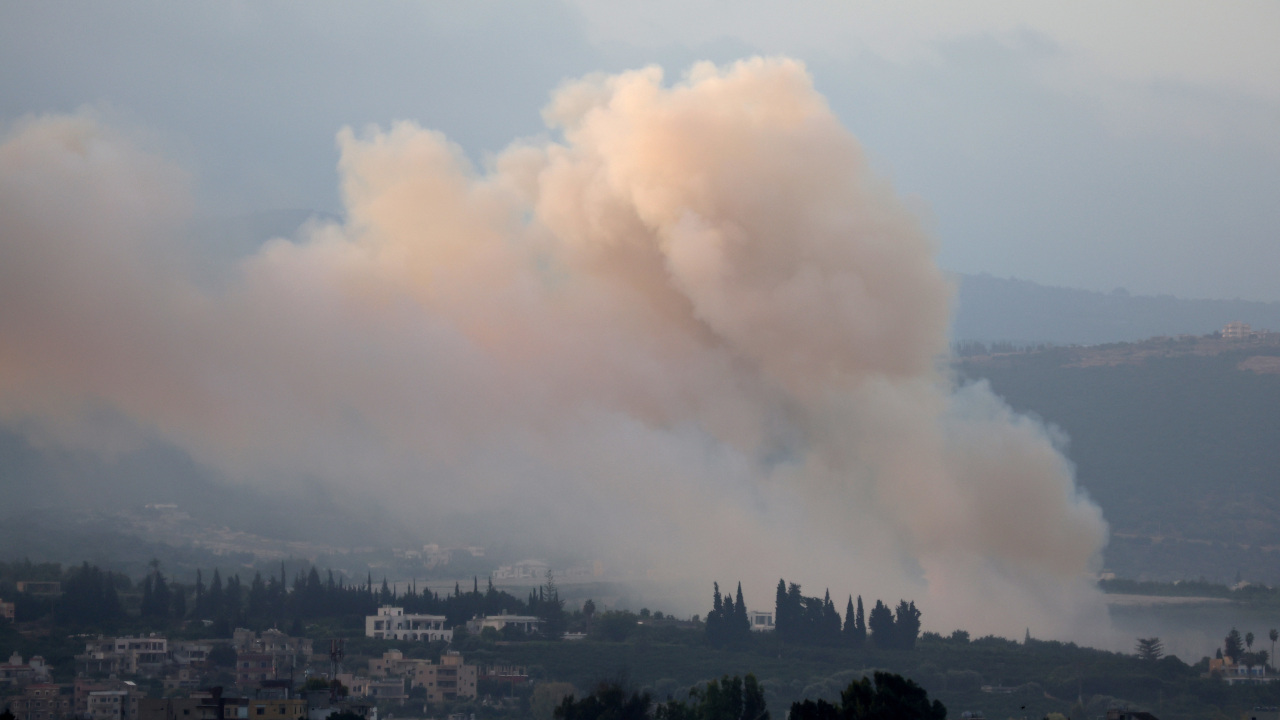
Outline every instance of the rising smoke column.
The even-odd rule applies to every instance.
[[[339,138],[346,220],[264,244],[215,289],[191,281],[179,229],[187,206],[178,170],[83,116],[38,118],[16,129],[0,150],[0,418],[75,443],[101,438],[101,416],[161,437],[245,483],[313,478],[382,498],[389,514],[427,524],[462,515],[563,547],[588,548],[603,560],[702,590],[711,579],[744,579],[749,601],[766,602],[778,577],[870,596],[916,598],[930,628],[1049,635],[1078,630],[1100,607],[1089,576],[1106,536],[1099,510],[1077,492],[1069,466],[1041,425],[1013,413],[983,385],[955,388],[944,370],[950,286],[934,262],[931,240],[887,183],[872,174],[855,139],[838,123],[799,62],[753,58],[722,69],[702,63],[670,87],[655,68],[571,82],[558,90],[544,115],[559,141],[517,141],[479,173],[443,136],[408,123]]]

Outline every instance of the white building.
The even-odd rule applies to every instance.
[[[771,611],[749,610],[747,614],[751,630],[761,632],[774,630],[774,613]]]
[[[485,616],[473,619],[467,622],[467,631],[472,634],[479,634],[486,628],[492,628],[500,632],[507,627],[529,634],[537,632],[540,628],[542,620],[535,616],[528,616],[501,614],[502,615]]]
[[[403,608],[387,606],[381,606],[375,616],[366,616],[366,637],[382,639],[434,641],[441,640],[451,643],[454,631],[446,626],[446,619],[444,615],[405,614]]]
[[[506,580],[521,579],[531,579],[546,578],[549,566],[545,561],[529,559],[518,562],[513,565],[501,565],[493,575],[494,579]]]

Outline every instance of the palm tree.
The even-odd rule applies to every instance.
[[[1251,653],[1252,644],[1254,640],[1254,634],[1251,632],[1246,632],[1245,639],[1246,647]]]
[[[1275,665],[1275,644],[1278,639],[1280,639],[1280,631],[1274,628],[1270,630],[1269,635],[1272,645],[1272,651],[1271,655],[1273,668]]]

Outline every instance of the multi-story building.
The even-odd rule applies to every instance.
[[[82,676],[75,679],[73,689],[74,714],[79,718],[85,718],[90,714],[89,705],[90,695],[95,692],[120,690],[137,692],[137,685],[131,681],[111,680],[95,680]]]
[[[369,662],[369,676],[374,677],[398,677],[414,679],[419,673],[421,669],[432,664],[431,660],[423,659],[405,658],[402,652],[394,649],[385,652],[381,658],[372,658]]]
[[[203,666],[207,662],[209,654],[215,646],[212,641],[176,641],[169,643],[169,656],[172,663],[179,666]]]
[[[65,720],[73,717],[74,706],[72,688],[68,686],[45,683],[34,683],[25,687],[22,694],[13,698],[8,708],[17,720]]]
[[[275,656],[267,653],[237,653],[235,673],[236,685],[245,686],[257,685],[265,681],[277,680],[277,667],[275,661]]]
[[[1251,326],[1246,323],[1237,321],[1227,323],[1221,332],[1222,338],[1228,340],[1233,340],[1246,339],[1252,336],[1253,332]]]
[[[76,656],[77,673],[91,675],[142,674],[148,676],[156,675],[169,661],[167,639],[153,634],[146,637],[99,637],[86,643],[86,653]]]
[[[93,691],[88,694],[88,710],[87,717],[91,720],[138,720],[138,705],[141,695],[136,689],[115,690]]]
[[[450,651],[441,656],[441,664],[427,666],[421,674],[420,683],[426,690],[426,700],[431,703],[461,699],[474,699],[477,695],[478,668],[473,665],[466,665],[463,658],[459,653]]]
[[[445,615],[405,614],[403,608],[388,606],[381,606],[377,615],[366,616],[366,637],[384,639],[423,641],[452,641],[453,630],[447,627]]]
[[[294,638],[276,629],[269,629],[256,634],[251,630],[237,628],[233,633],[232,643],[237,652],[256,653],[266,653],[290,660],[289,665],[302,665],[313,655],[313,644],[310,638]]]
[[[0,601],[0,621],[14,622],[16,615],[16,602],[10,602]]]

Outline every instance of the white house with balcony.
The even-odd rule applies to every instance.
[[[366,637],[382,639],[421,641],[441,641],[452,642],[453,630],[447,626],[446,617],[442,615],[406,614],[402,608],[382,605],[375,616],[366,616]]]

